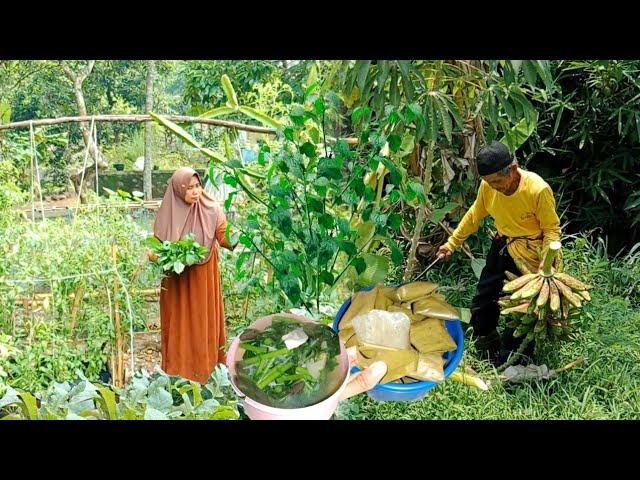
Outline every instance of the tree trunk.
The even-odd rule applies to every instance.
[[[90,125],[83,123],[81,126],[81,130],[85,145],[85,146],[89,146],[89,152],[94,161],[96,161],[100,167],[106,166],[106,162],[103,156],[93,141],[90,130]],[[79,114],[82,116],[88,116],[82,88],[80,82],[74,82],[74,94]]]
[[[409,283],[417,264],[416,253],[421,234],[427,219],[427,203],[419,205],[416,217],[416,223],[407,262],[407,267],[403,279],[403,283]],[[434,145],[432,141],[427,146],[425,172],[424,170],[423,189],[427,199],[431,186],[431,181],[434,151]],[[429,201],[425,198],[425,202]]]
[[[91,72],[96,61],[90,60],[87,65],[80,73],[74,72],[65,62],[61,62],[61,66],[65,74],[72,84],[79,116],[88,116],[82,86],[84,81]],[[89,130],[90,125],[84,121],[81,125],[81,130],[85,145],[89,150],[91,156],[98,164],[102,168],[106,167],[106,162],[103,156],[94,143]]]
[[[61,61],[60,65],[64,73],[72,85],[79,116],[87,116],[87,110],[82,87],[84,81],[91,72],[96,61],[91,59],[82,71],[78,72],[74,71],[65,61]],[[87,186],[92,183],[93,175],[95,175],[95,168],[90,168],[97,164],[99,168],[103,169],[107,167],[107,163],[104,157],[93,140],[90,125],[86,122],[82,122],[80,126],[85,145],[94,161],[94,163],[86,166],[84,169],[84,177],[83,190]],[[80,191],[80,183],[83,177],[83,166],[77,171],[71,174],[70,178],[74,184],[77,194],[83,202],[86,201],[83,191]]]
[[[475,183],[479,183],[479,175],[477,169],[476,155],[480,147],[485,141],[483,125],[481,116],[478,114],[467,119],[463,135],[464,153],[464,158],[469,160],[469,164],[473,174]],[[468,76],[473,78],[475,71],[487,72],[485,67],[480,60],[464,60],[455,62],[462,71]],[[487,88],[485,79],[478,79],[480,88]],[[478,87],[474,87],[476,96],[481,94]]]
[[[143,185],[144,195],[146,200],[152,200],[152,162],[153,128],[153,122],[150,121],[145,123],[145,133],[144,166]],[[149,60],[148,62],[146,84],[146,98],[145,113],[149,114],[153,109],[153,86],[155,78],[155,60]]]

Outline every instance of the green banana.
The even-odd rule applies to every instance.
[[[526,299],[535,296],[539,291],[542,285],[544,277],[538,276],[522,287],[511,295],[511,300]]]
[[[547,302],[549,298],[549,295],[550,287],[548,279],[544,278],[543,283],[538,296],[536,303],[537,306],[540,307],[544,306]]]
[[[529,273],[531,274],[526,274],[516,279],[505,284],[502,291],[509,292],[513,292],[523,287],[529,283],[529,282],[538,277],[538,274]]]
[[[554,278],[559,280],[568,286],[573,290],[582,291],[592,288],[591,286],[587,285],[571,276],[565,273],[558,272],[554,274]]]
[[[579,309],[581,306],[581,302],[579,297],[573,293],[571,289],[561,281],[554,277],[554,281],[558,288],[561,294],[572,304]]]
[[[552,312],[558,312],[560,308],[560,296],[559,291],[554,281],[550,281],[549,286],[549,296],[550,298],[549,305]]]

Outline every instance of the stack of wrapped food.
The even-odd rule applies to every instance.
[[[352,296],[350,306],[341,319],[338,326],[340,338],[344,341],[347,347],[357,346],[357,363],[360,368],[365,368],[375,361],[383,360],[388,366],[387,374],[380,382],[412,383],[418,381],[440,382],[444,380],[444,354],[457,348],[456,344],[445,326],[445,321],[459,318],[459,311],[447,303],[444,296],[436,292],[438,285],[424,281],[416,281],[396,288],[379,285],[368,291],[361,291]]]

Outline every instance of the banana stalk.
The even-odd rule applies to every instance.
[[[558,241],[553,241],[549,246],[549,248],[545,257],[542,270],[545,277],[549,277],[552,276],[551,268],[554,260],[558,252],[561,248],[561,243]]]

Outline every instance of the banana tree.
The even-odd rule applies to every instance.
[[[224,106],[218,107],[207,111],[199,116],[203,118],[214,118],[232,114],[243,114],[252,119],[257,121],[262,124],[273,128],[280,131],[284,126],[281,122],[265,114],[265,113],[248,106],[239,104],[237,95],[229,78],[225,73],[221,77],[221,84],[227,98],[227,102]]]
[[[233,133],[227,131],[223,137],[225,154],[223,155],[203,146],[190,134],[180,126],[159,115],[151,113],[152,117],[159,123],[170,130],[183,140],[211,159],[208,171],[208,179],[214,178],[215,168],[221,168],[233,179],[227,181],[240,184],[244,191],[252,200],[260,202],[261,200],[256,193],[255,188],[246,177],[251,177],[255,179],[264,179],[264,175],[243,166],[240,160],[231,158],[234,156],[230,147]],[[226,106],[215,108],[204,113],[199,117],[206,118],[212,118],[237,113],[243,114],[266,126],[281,130],[284,126],[281,122],[252,107],[239,105],[237,95],[227,74],[221,76],[221,84],[227,98]]]
[[[203,145],[184,129],[161,115],[150,112],[150,116],[158,123],[168,129],[180,138],[210,159],[210,163],[208,173],[209,178],[212,178],[216,168],[221,169],[233,178],[235,182],[241,186],[248,197],[258,202],[264,202],[262,200],[248,182],[246,177],[251,177],[257,179],[265,179],[264,175],[256,171],[246,167],[238,160],[230,160],[221,154]]]
[[[396,167],[408,172],[409,180],[403,184],[405,194],[411,195],[411,190],[420,192],[418,204],[413,207],[415,221],[405,279],[413,272],[417,242],[427,221],[441,218],[444,207],[445,214],[453,208],[447,198],[447,192],[456,179],[464,182],[470,171],[477,178],[474,162],[477,149],[482,141],[501,140],[515,152],[535,129],[538,115],[527,97],[537,88],[538,79],[542,79],[546,89],[553,89],[547,62],[533,61],[370,61],[355,62],[344,61],[335,81],[342,87],[342,98],[347,106],[353,107],[352,122],[353,129],[369,136],[372,124],[377,126],[394,153],[401,149],[401,155],[392,155],[390,159]],[[432,180],[442,180],[436,185],[444,190],[442,206],[433,205]],[[383,170],[377,178],[376,190],[381,191],[388,171]],[[414,150],[407,151],[398,147],[407,145],[409,136],[414,138]]]

